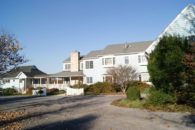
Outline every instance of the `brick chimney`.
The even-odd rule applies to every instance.
[[[79,71],[79,64],[80,52],[76,51],[72,51],[74,52],[71,52],[70,61],[71,59],[71,72],[75,72]]]

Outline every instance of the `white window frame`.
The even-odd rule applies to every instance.
[[[71,64],[65,64],[64,68],[66,72],[67,71],[70,71],[71,69]]]
[[[85,64],[85,68],[88,69],[93,69],[94,66],[93,61],[86,61]]]
[[[113,65],[117,64],[116,63],[116,59],[117,58],[113,57]]]
[[[125,56],[124,58],[125,62],[125,64],[129,64],[129,56]]]
[[[113,58],[109,57],[111,58],[105,58],[105,65],[113,65]]]
[[[138,55],[138,63],[141,63],[141,55]]]
[[[116,64],[116,58],[114,57],[104,57],[106,58],[102,58],[102,65],[107,66],[111,66]]]
[[[93,77],[86,77],[86,82],[89,84],[93,83]]]
[[[143,63],[147,62],[147,60],[145,56],[146,55],[138,55],[138,63]]]

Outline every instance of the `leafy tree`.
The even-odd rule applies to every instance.
[[[24,58],[24,56],[21,56],[19,52],[23,49],[20,46],[19,48],[19,43],[17,39],[14,38],[14,36],[7,33],[2,33],[1,31],[0,36],[0,74],[4,73],[20,64],[21,64],[27,61]]]
[[[118,67],[111,68],[107,70],[107,74],[112,76],[114,83],[115,83],[119,84],[121,89],[124,94],[125,94],[128,86],[128,82],[129,82],[136,79],[137,78],[137,74],[136,69],[132,68],[134,67],[128,66],[119,65]]]
[[[161,90],[166,93],[171,93],[175,92],[180,91],[182,87],[186,80],[185,71],[185,66],[183,62],[183,58],[188,44],[188,42],[187,38],[183,38],[178,36],[165,36],[160,39],[160,40],[159,44],[155,47],[154,51],[149,55],[148,66],[148,70],[150,75],[150,79],[154,86],[159,90]]]

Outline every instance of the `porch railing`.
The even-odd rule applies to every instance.
[[[33,84],[34,89],[35,88],[40,87],[45,87],[49,89],[54,88],[58,88],[60,90],[65,90],[67,86],[68,87],[71,85],[67,84]]]

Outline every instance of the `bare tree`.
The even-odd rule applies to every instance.
[[[123,65],[119,65],[118,67],[111,68],[107,70],[107,74],[112,76],[113,80],[113,82],[119,84],[121,89],[124,94],[125,94],[127,87],[128,82],[132,81],[136,79],[138,75],[136,71],[136,69],[135,69],[131,66],[124,65],[123,67]]]
[[[23,63],[27,61],[27,60],[24,59],[24,56],[21,56],[19,52],[20,51],[23,49],[19,47],[19,42],[15,39],[13,35],[7,34],[9,33],[0,32],[0,74],[2,74],[15,67],[18,65]]]

